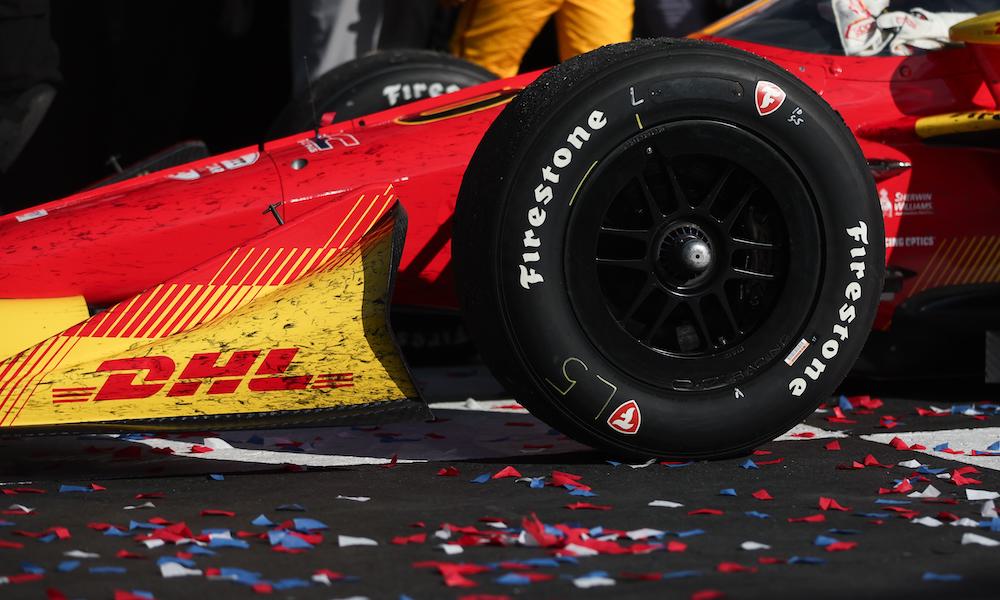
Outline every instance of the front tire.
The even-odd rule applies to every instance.
[[[873,182],[857,143],[838,115],[806,85],[771,63],[730,47],[694,41],[644,40],[606,47],[571,60],[542,75],[505,109],[481,141],[465,175],[455,216],[454,254],[464,315],[488,365],[526,407],[555,427],[585,443],[620,453],[698,458],[738,455],[783,433],[815,409],[847,373],[861,349],[875,316],[884,270],[883,226]]]

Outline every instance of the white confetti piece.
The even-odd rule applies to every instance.
[[[122,508],[125,510],[132,510],[148,508],[155,508],[155,504],[148,501],[144,503],[137,505],[129,505]]]
[[[990,547],[1000,546],[1000,541],[996,540],[970,532],[965,532],[962,537],[961,545],[975,544]]]
[[[29,514],[33,513],[36,509],[28,507],[24,505],[18,504],[13,504],[9,506],[8,510],[13,511],[19,512],[23,514]]]
[[[943,523],[939,520],[928,516],[913,519],[911,522],[929,527],[940,527]]]
[[[746,541],[741,544],[741,548],[746,551],[767,550],[771,548],[769,545],[753,541]]]
[[[981,510],[981,515],[985,518],[997,518],[998,516],[994,500],[988,500],[983,503]]]
[[[654,500],[650,502],[649,501],[648,506],[654,507],[675,508],[683,507],[684,505],[676,502],[664,500]]]
[[[353,496],[337,495],[337,499],[354,501],[357,502],[367,502],[372,498],[361,496]]]
[[[442,544],[438,546],[448,555],[453,555],[460,554],[464,552],[463,546],[456,544]]]
[[[96,553],[79,550],[71,550],[63,553],[64,556],[72,558],[83,559],[94,558],[98,558],[101,556]]]
[[[378,542],[369,538],[350,536],[342,535],[338,535],[338,544],[340,547],[359,546],[378,546]]]
[[[190,569],[179,563],[175,562],[167,562],[160,565],[161,575],[165,578],[170,578],[190,576],[197,576],[202,575],[202,570],[198,569]]]
[[[665,532],[660,530],[649,528],[643,528],[630,531],[626,534],[628,538],[634,541],[647,539],[651,537],[657,537],[662,536]]]
[[[900,462],[899,461],[898,465],[908,468],[916,469],[924,465],[918,461],[914,459],[906,461]]]
[[[975,520],[968,518],[962,518],[956,521],[955,521],[950,524],[951,526],[960,527],[970,527],[979,528],[979,522]]]
[[[645,468],[650,466],[656,462],[656,458],[652,458],[647,461],[643,463],[629,465],[632,469],[636,469]]]
[[[210,448],[214,450],[231,449],[234,447],[226,441],[220,438],[214,437],[204,438],[203,445]]]
[[[992,491],[970,489],[966,488],[967,499],[971,501],[992,500],[1000,497],[1000,493]]]
[[[599,554],[598,551],[588,547],[582,546],[575,544],[567,544],[564,549],[565,550],[572,553],[575,556],[594,556]]]
[[[607,577],[595,576],[586,576],[584,577],[580,577],[573,579],[573,582],[576,587],[582,589],[587,589],[595,587],[608,586],[616,585],[614,580]]]
[[[915,498],[936,498],[940,496],[941,492],[936,488],[932,485],[928,485],[923,492],[915,492],[908,494],[908,497]]]
[[[160,547],[165,545],[165,541],[161,539],[156,539],[155,538],[151,539],[143,540],[142,542],[148,549],[152,549]]]

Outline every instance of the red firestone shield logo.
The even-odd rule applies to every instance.
[[[620,433],[632,435],[638,432],[641,422],[641,415],[640,410],[637,404],[634,400],[629,400],[618,407],[607,420],[608,425],[613,429]]]
[[[777,85],[767,81],[760,81],[756,84],[755,97],[757,110],[760,116],[766,116],[776,111],[783,103],[786,97],[785,92]]]

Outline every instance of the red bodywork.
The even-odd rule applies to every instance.
[[[356,191],[393,185],[410,218],[395,296],[396,304],[449,309],[456,307],[450,253],[452,215],[465,168],[483,134],[504,106],[502,90],[517,90],[529,84],[538,74],[528,74],[322,128],[320,141],[305,133],[79,194],[0,218],[0,298],[35,298],[83,295],[92,309],[106,307],[186,271],[254,237],[279,228],[272,206],[287,224],[310,218],[364,220]],[[877,182],[886,219],[887,264],[911,272],[898,292],[885,295],[875,328],[887,329],[896,306],[914,293],[935,287],[1000,280],[1000,223],[997,219],[997,150],[929,145],[914,133],[914,120],[926,115],[997,108],[981,70],[967,48],[949,49],[911,57],[856,58],[806,53],[739,42],[727,42],[768,58],[803,79],[839,111],[854,132],[869,161],[904,161],[913,164]],[[455,107],[486,98],[494,100],[461,108]]]

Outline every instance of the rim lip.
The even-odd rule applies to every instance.
[[[585,250],[563,253],[567,292],[578,324],[595,348],[623,373],[647,385],[687,392],[712,390],[744,381],[785,355],[812,313],[821,279],[825,256],[820,218],[814,197],[794,164],[772,144],[741,124],[728,122],[715,117],[694,117],[669,121],[647,128],[620,142],[604,156],[580,190],[566,225],[565,247]],[[682,355],[648,347],[624,329],[611,311],[602,289],[593,262],[596,253],[599,228],[608,209],[618,197],[617,191],[601,201],[594,200],[595,190],[621,155],[639,145],[665,135],[671,136],[670,146],[679,149],[668,156],[707,155],[731,161],[751,174],[769,191],[782,219],[788,254],[779,290],[770,310],[740,342],[717,351],[695,356]],[[763,173],[739,160],[738,153],[719,140],[730,142],[740,138],[767,159],[756,156],[752,162],[770,162],[770,170]],[[601,202],[597,224],[589,233],[582,230],[581,206],[593,217],[595,202]],[[697,152],[684,148],[683,139],[691,137],[707,142],[710,152]],[[782,179],[793,186],[789,193],[776,193],[774,183]],[[788,211],[803,220],[793,224],[805,226],[803,231],[793,234]],[[691,220],[686,214],[674,221]],[[582,236],[585,246],[576,245]],[[797,301],[803,297],[810,298],[807,302]]]

